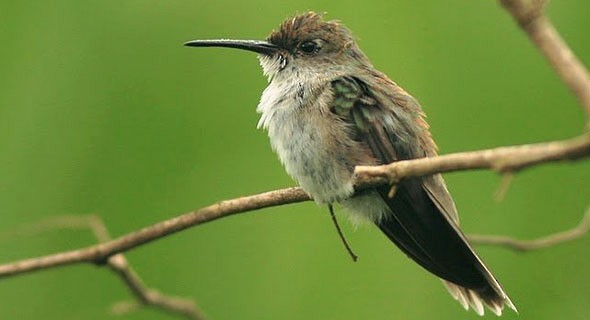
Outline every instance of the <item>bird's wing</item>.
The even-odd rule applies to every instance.
[[[440,175],[434,175],[422,178],[405,178],[397,184],[397,191],[391,199],[388,195],[389,188],[386,186],[376,189],[392,212],[375,223],[401,250],[423,267],[438,276],[463,287],[480,291],[490,295],[489,299],[503,300],[506,296],[498,283],[472,249],[458,226],[458,219],[455,206]],[[416,100],[400,87],[379,74],[365,76],[372,78],[352,77],[342,77],[332,81],[334,100],[331,111],[351,126],[351,137],[368,145],[375,158],[383,164],[403,160],[436,155],[436,147],[431,138],[420,107]],[[382,90],[372,89],[366,84],[370,82]]]

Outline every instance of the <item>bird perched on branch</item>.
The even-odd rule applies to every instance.
[[[356,192],[353,188],[353,174],[355,166],[385,164],[401,160],[435,156],[437,151],[419,103],[406,91],[375,68],[357,45],[351,32],[337,21],[324,21],[321,15],[311,12],[287,19],[264,41],[242,40],[198,40],[187,42],[187,46],[202,47],[216,46],[242,49],[256,52],[269,83],[263,93],[257,109],[261,116],[258,126],[267,131],[273,148],[288,172],[318,203],[327,204],[339,203],[350,211],[350,216],[355,220],[370,220],[408,256],[425,269],[441,278],[451,294],[466,310],[470,306],[480,315],[484,313],[484,305],[499,316],[505,306],[516,310],[506,293],[470,245],[460,229],[456,207],[440,174],[404,179],[396,184],[395,193],[391,193],[389,185]]]

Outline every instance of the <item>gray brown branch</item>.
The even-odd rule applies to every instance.
[[[590,132],[573,139],[543,143],[505,147],[476,151],[455,153],[441,156],[394,162],[390,164],[378,166],[358,166],[356,170],[357,182],[362,185],[369,185],[375,182],[379,183],[394,182],[406,177],[426,175],[430,174],[463,170],[488,169],[504,174],[510,174],[538,164],[556,161],[573,160],[590,156]]]
[[[264,208],[311,200],[309,196],[300,188],[288,188],[219,202],[212,205],[147,227],[103,243],[83,248],[0,265],[0,277],[6,277],[44,269],[78,263],[105,263],[109,257],[188,228],[235,214]],[[419,176],[442,172],[485,168],[503,172],[514,171],[540,164],[554,161],[575,160],[590,155],[590,133],[576,138],[562,141],[498,148],[478,151],[457,153],[436,157],[402,161],[386,165],[373,167],[357,167],[356,172],[358,179],[356,186],[360,189],[399,180],[406,177]]]
[[[502,5],[513,17],[522,29],[545,57],[561,79],[574,94],[578,99],[586,114],[590,121],[590,75],[584,66],[571,50],[561,37],[547,17],[543,15],[545,1],[541,0],[499,0]]]
[[[198,320],[202,320],[206,319],[203,313],[192,300],[183,298],[165,295],[154,289],[146,287],[142,280],[138,275],[129,265],[125,257],[120,253],[109,258],[107,263],[110,269],[118,275],[130,290],[139,302],[123,303],[119,303],[113,307],[113,311],[118,314],[128,313],[135,308],[125,307],[123,306],[135,306],[140,305],[151,306],[167,312],[184,316],[188,319]]]
[[[501,246],[518,251],[528,251],[542,249],[562,243],[571,241],[579,238],[587,234],[590,229],[590,208],[589,206],[582,219],[577,226],[571,229],[553,234],[548,236],[530,240],[518,240],[508,236],[486,235],[477,235],[473,234],[469,236],[470,241],[475,244],[486,245]]]
[[[199,320],[204,320],[205,316],[199,309],[192,300],[164,295],[158,291],[147,287],[145,285],[137,273],[132,269],[124,255],[120,253],[112,256],[108,259],[106,265],[121,278],[123,282],[129,289],[139,302],[125,303],[119,303],[112,309],[115,313],[120,314],[128,312],[140,306],[151,306],[167,312],[184,316],[188,319]],[[22,236],[30,236],[45,232],[61,229],[84,229],[92,231],[96,239],[100,242],[106,242],[112,239],[100,216],[92,215],[79,216],[75,215],[66,215],[64,216],[58,216],[16,229],[4,234],[0,234],[0,241]]]

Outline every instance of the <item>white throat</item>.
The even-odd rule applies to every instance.
[[[286,67],[287,60],[279,56],[275,58],[264,56],[259,56],[261,66],[265,75],[268,78],[269,84],[262,94],[260,101],[257,107],[257,112],[261,114],[257,127],[268,130],[277,115],[281,118],[294,111],[302,107],[311,95],[310,88],[312,84],[309,80],[309,77],[304,76],[305,72],[296,72],[293,66]],[[280,118],[277,122],[282,122]]]

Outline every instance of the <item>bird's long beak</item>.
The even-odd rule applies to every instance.
[[[212,40],[195,40],[184,43],[185,46],[198,47],[225,47],[234,48],[251,51],[267,55],[271,55],[278,51],[279,48],[275,45],[266,41],[246,40],[217,39],[216,39]]]

